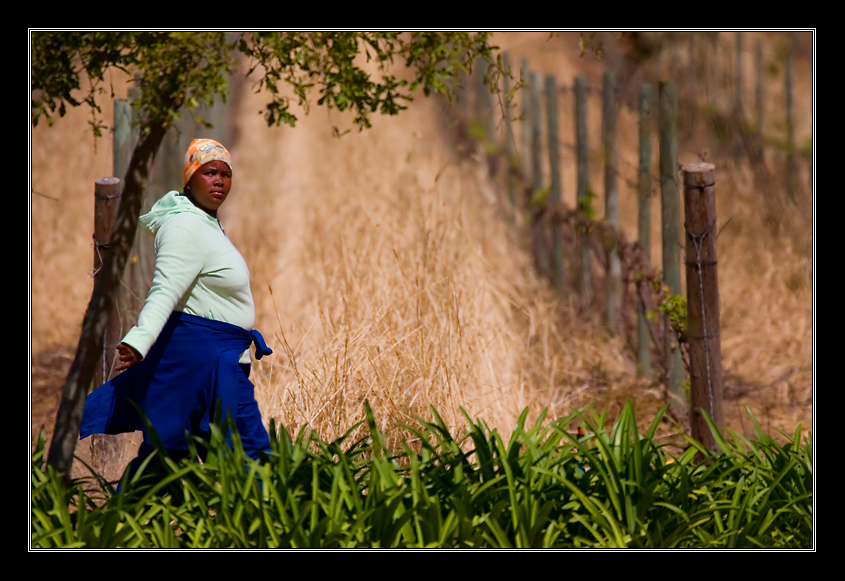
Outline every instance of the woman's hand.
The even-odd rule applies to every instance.
[[[118,358],[120,362],[114,369],[114,371],[122,371],[129,368],[143,359],[143,357],[132,347],[124,343],[120,343],[116,348],[118,352]]]

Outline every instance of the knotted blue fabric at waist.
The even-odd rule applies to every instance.
[[[95,433],[112,434],[142,430],[147,441],[149,436],[138,409],[148,420],[166,448],[174,450],[187,448],[186,431],[207,431],[219,403],[222,420],[227,414],[237,417],[237,392],[240,356],[251,344],[255,344],[255,358],[259,359],[272,353],[257,330],[248,331],[238,326],[185,313],[174,312],[144,359],[96,389],[87,397],[80,429],[80,439]]]

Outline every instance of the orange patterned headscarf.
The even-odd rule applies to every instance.
[[[215,160],[219,160],[225,162],[232,170],[232,165],[229,153],[219,142],[209,139],[195,139],[191,143],[185,155],[182,176],[183,174],[183,185],[187,185],[195,171],[205,164]]]

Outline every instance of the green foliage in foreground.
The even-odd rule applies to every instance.
[[[350,443],[349,436],[327,443],[302,430],[294,440],[283,428],[272,439],[272,457],[260,464],[246,457],[235,440],[234,451],[229,450],[219,429],[214,431],[206,464],[165,460],[157,477],[123,482],[120,494],[96,476],[66,483],[45,465],[43,441],[32,456],[32,547],[245,548],[706,548],[812,548],[812,438],[800,442],[800,429],[782,446],[758,429],[755,439],[717,436],[721,451],[713,454],[692,440],[684,453],[673,459],[653,438],[660,414],[645,435],[640,434],[630,404],[609,428],[604,416],[581,414],[525,427],[525,412],[508,440],[479,421],[466,420],[471,428],[464,440],[454,439],[438,415],[420,430],[404,428],[415,447],[397,455],[388,450],[368,407],[370,438]],[[572,424],[582,425],[585,437],[569,434]]]

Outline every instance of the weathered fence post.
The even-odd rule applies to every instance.
[[[531,195],[530,206],[532,217],[532,243],[535,263],[538,273],[542,276],[549,276],[549,259],[547,247],[547,226],[546,211],[548,206],[547,193],[544,189],[543,183],[542,160],[542,137],[541,92],[542,78],[540,72],[532,71],[530,78],[529,96],[530,102],[530,125]]]
[[[483,58],[476,61],[476,69],[473,74],[476,112],[476,120],[479,126],[479,130],[482,136],[482,143],[486,147],[493,138],[494,131],[493,126],[492,105],[492,97],[484,82],[490,62]]]
[[[576,201],[580,221],[592,219],[592,193],[589,189],[588,159],[589,155],[587,129],[587,93],[586,78],[582,75],[578,75],[575,79],[575,97],[574,110],[575,120],[577,188]],[[578,228],[577,237],[580,254],[580,275],[579,290],[582,306],[587,307],[593,306],[593,287],[590,252],[588,235],[583,226]]]
[[[717,271],[715,187],[715,172],[713,164],[703,163],[687,164],[682,168],[685,212],[687,303],[688,307],[687,336],[690,364],[690,422],[691,436],[712,450],[716,445],[714,436],[704,420],[703,412],[707,413],[718,427],[723,425],[722,386],[722,370],[720,346],[720,304]]]
[[[115,99],[114,105],[113,164],[113,174],[123,180],[137,137],[137,130],[133,123],[133,107],[130,101],[137,92],[137,87],[132,87],[129,92],[130,99]],[[123,278],[129,291],[122,290],[119,294],[121,298],[121,308],[127,319],[134,318],[137,314],[139,309],[137,299],[134,304],[130,301],[132,296],[139,297],[145,296],[147,289],[147,278],[152,271],[152,265],[145,249],[141,244],[142,239],[140,234],[136,234],[136,242],[133,250],[134,256],[127,264]],[[131,324],[135,321],[126,321]]]
[[[511,87],[510,82],[510,57],[508,53],[503,53],[503,61],[506,73],[503,77],[503,89],[504,97],[503,101],[505,129],[504,136],[505,172],[506,186],[508,198],[510,205],[511,218],[515,221],[519,213],[516,193],[519,173],[519,163],[514,139],[513,124],[511,118],[512,108],[510,98]]]
[[[651,189],[652,185],[651,172],[651,106],[652,88],[650,84],[643,84],[640,89],[639,114],[639,158],[637,188],[638,196],[638,241],[641,251],[650,259],[651,237]],[[646,377],[650,377],[652,372],[651,361],[651,337],[644,303],[639,299],[638,304],[638,367],[641,374]]]
[[[532,148],[531,143],[532,136],[531,127],[531,112],[530,81],[530,70],[527,60],[523,59],[520,64],[520,81],[523,86],[522,118],[520,139],[522,143],[522,147],[521,164],[524,169],[523,173],[527,183],[531,183],[529,173],[532,166],[531,152]]]
[[[197,135],[194,126],[186,121],[178,120],[171,128],[162,143],[155,163],[156,179],[150,181],[150,188],[145,197],[146,204],[151,208],[153,204],[167,192],[174,189],[179,190],[182,186],[181,181],[182,163],[184,152],[192,139]]]
[[[120,203],[121,191],[121,180],[115,177],[105,177],[95,180],[94,243],[94,278],[98,277],[109,252],[109,243]],[[108,323],[105,330],[103,346],[99,361],[93,376],[93,386],[98,386],[110,379],[114,365],[114,357],[121,335],[119,300],[116,295],[111,306]],[[95,434],[90,443],[92,465],[97,472],[102,474],[108,456],[117,448],[112,436]]]
[[[147,294],[154,269],[154,247],[151,239],[143,233],[142,228],[137,228],[131,257],[127,264],[123,277],[130,291],[125,301],[123,312],[128,324],[133,325],[139,314],[144,298]],[[136,79],[135,85],[129,89],[128,100],[115,100],[115,153],[114,164],[116,175],[123,176],[138,137],[134,121],[134,108],[131,102],[140,95],[140,79]],[[152,203],[148,203],[149,194],[145,192],[142,212],[147,211]],[[150,184],[155,184],[156,166],[152,166]],[[118,116],[118,106],[121,112]]]
[[[661,193],[662,255],[664,281],[672,295],[680,295],[682,291],[680,265],[680,220],[678,174],[677,131],[677,93],[674,81],[661,82],[659,88],[660,126],[659,141]],[[664,330],[665,350],[665,361],[667,372],[667,394],[676,413],[686,407],[687,397],[681,388],[682,360],[679,349],[671,331],[669,321],[667,316]]]
[[[121,185],[121,180],[115,177],[104,177],[95,181],[94,243],[94,276],[97,277],[104,263],[109,250],[109,243],[120,203]],[[120,332],[118,308],[114,305],[106,331],[103,349],[103,361],[95,372],[94,379],[95,385],[99,385],[109,379],[115,348],[118,342]]]
[[[122,179],[129,164],[131,153],[134,146],[134,138],[132,120],[132,104],[126,99],[115,99],[114,104],[114,119],[113,124],[114,128],[113,141],[113,171],[115,176]]]
[[[548,207],[555,211],[559,208],[562,198],[562,187],[560,153],[560,143],[558,110],[557,89],[555,77],[549,73],[545,79],[547,114],[548,153],[550,177],[550,190],[548,198]],[[562,291],[565,285],[563,248],[562,237],[562,227],[559,220],[554,218],[551,225],[551,247],[550,252],[552,281],[555,288]]]
[[[621,278],[621,263],[617,243],[617,236],[619,229],[619,204],[617,184],[617,156],[616,129],[617,113],[615,93],[615,74],[608,69],[603,76],[602,148],[604,165],[605,217],[612,230],[612,239],[606,242],[605,249],[607,256],[606,291],[606,308],[605,315],[607,328],[612,331],[616,328],[618,314],[621,308],[622,283]]]

